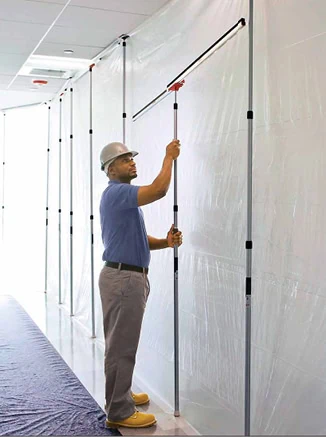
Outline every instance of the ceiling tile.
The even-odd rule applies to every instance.
[[[46,3],[54,3],[64,5],[70,0],[25,0],[23,1],[29,2]]]
[[[11,35],[13,39],[19,39],[23,40],[38,41],[42,38],[48,29],[48,25],[41,24],[23,23],[16,22],[12,21],[4,21],[0,20],[0,39],[4,39]]]
[[[106,30],[98,30],[91,32],[85,32],[85,29],[73,28],[57,26],[54,26],[44,40],[45,43],[59,43],[67,45],[75,45],[94,46],[105,47],[113,40],[118,36],[125,32],[119,28],[120,33],[110,27]]]
[[[41,24],[46,24],[51,25],[63,8],[63,5],[43,3],[33,1],[15,0],[11,0],[9,1],[1,1],[0,15],[0,19],[4,19],[19,22],[25,22]]]
[[[19,39],[15,38],[8,34],[9,35],[3,35],[0,39],[0,53],[6,53],[19,54],[30,55],[38,43],[38,40],[23,39]],[[1,27],[1,21],[0,24]]]
[[[28,55],[8,54],[4,54],[0,53],[0,74],[16,74],[17,72],[28,58]]]
[[[9,84],[15,76],[13,75],[6,75],[0,74],[0,89],[6,89]]]
[[[133,13],[147,15],[151,15],[161,8],[165,4],[170,0],[72,0],[69,6],[79,6],[91,8],[95,9],[99,9],[124,12],[129,13]]]
[[[34,54],[36,55],[57,56],[62,57],[67,56],[63,53],[65,49],[70,49],[74,51],[74,53],[68,55],[69,57],[78,58],[91,59],[97,55],[98,53],[102,51],[104,47],[94,47],[63,43],[49,43],[43,42]],[[0,47],[1,49],[1,42]]]
[[[137,14],[126,14],[119,12],[115,12],[103,10],[92,9],[74,6],[68,6],[62,15],[61,15],[56,23],[57,26],[60,26],[83,29],[89,35],[99,29],[103,31],[110,28],[118,32],[118,29],[122,29],[125,33],[132,30],[144,21],[144,16]]]
[[[62,86],[50,87],[41,87],[36,91],[32,91],[31,88],[33,88],[32,83],[30,86],[22,85],[17,85],[15,84],[9,88],[12,91],[24,91],[29,92],[32,94],[36,93],[49,94],[52,96],[61,90]]]
[[[34,84],[32,83],[34,79],[43,79],[47,80],[47,84],[41,87],[42,89],[51,88],[55,88],[60,87],[66,83],[66,79],[62,79],[52,78],[45,77],[43,78],[39,76],[18,76],[15,81],[14,85],[16,86],[25,85],[31,86]]]

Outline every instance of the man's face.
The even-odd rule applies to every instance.
[[[123,182],[129,182],[133,179],[137,177],[137,172],[136,165],[134,161],[131,153],[128,153],[117,158],[109,168],[110,176]]]

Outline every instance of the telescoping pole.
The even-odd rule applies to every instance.
[[[92,325],[92,337],[94,338],[96,337],[95,330],[95,308],[94,285],[94,246],[93,213],[93,124],[92,120],[93,116],[92,112],[93,110],[93,92],[92,71],[95,64],[93,64],[89,67],[90,79],[90,127],[89,131],[90,147],[90,227],[91,249],[91,303]]]
[[[179,394],[179,301],[178,278],[179,267],[178,266],[178,245],[174,245],[174,250],[174,362],[175,384],[175,402],[174,417],[180,417]],[[178,189],[177,158],[174,161],[174,204],[173,208],[174,216],[174,233],[178,232]],[[173,84],[174,85],[168,89],[174,92],[175,101],[173,106],[174,112],[174,139],[178,139],[178,110],[177,93],[184,83],[184,81]]]
[[[127,116],[126,111],[126,39],[130,37],[127,35],[122,36],[123,42],[122,44],[123,48],[123,111],[122,115],[123,123],[123,142],[125,145],[126,141],[126,120]]]
[[[71,102],[70,109],[70,167],[70,315],[72,316],[74,315],[73,286],[73,89],[71,86],[70,91]]]
[[[6,143],[6,113],[3,113],[3,164],[3,172],[2,177],[3,181],[2,190],[2,247],[3,245],[2,249],[4,252],[4,223],[5,203],[5,163]]]
[[[45,287],[44,292],[47,293],[48,277],[48,234],[49,212],[49,175],[50,153],[50,136],[51,130],[50,132],[51,126],[51,107],[49,104],[48,109],[48,134],[47,157],[47,177],[46,200],[46,221],[45,254]]]
[[[62,304],[62,267],[61,263],[62,249],[61,218],[62,208],[62,99],[63,93],[61,93],[59,101],[59,197],[58,220],[58,228],[59,236],[58,234],[59,254],[59,266],[58,270],[59,292],[59,304]]]
[[[245,334],[245,435],[250,436],[251,414],[251,366],[251,293],[252,259],[252,250],[253,246],[252,237],[252,177],[253,155],[253,68],[253,11],[253,0],[249,0],[249,59],[249,92],[247,117],[248,121],[248,162],[247,166],[248,170],[247,189],[247,228],[246,255],[246,311]]]

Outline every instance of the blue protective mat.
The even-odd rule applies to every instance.
[[[25,435],[88,436],[121,435],[118,431],[105,429],[105,414],[54,348],[36,325],[23,309],[11,296],[0,296],[0,435]]]

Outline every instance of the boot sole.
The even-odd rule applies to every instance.
[[[150,403],[150,399],[146,400],[148,401],[141,402],[135,403],[137,402],[133,403],[136,405],[134,406],[139,406],[148,404]],[[104,405],[104,410],[106,410],[106,405]]]
[[[135,406],[139,406],[147,404],[151,401],[150,400],[149,398],[147,401],[135,403]]]
[[[156,420],[152,421],[152,422],[141,425],[136,425],[138,426],[125,424],[123,423],[115,422],[111,422],[107,420],[106,421],[106,426],[109,428],[116,428],[120,427],[133,428],[145,428],[153,426],[156,422]]]

